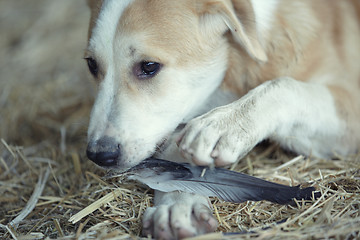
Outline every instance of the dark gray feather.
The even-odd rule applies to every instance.
[[[143,161],[138,165],[125,172],[129,179],[133,179],[141,182],[156,190],[165,192],[180,191],[195,193],[207,196],[216,196],[223,200],[236,203],[251,200],[256,201],[265,200],[281,204],[293,203],[293,199],[303,199],[307,200],[311,199],[314,188],[310,187],[302,189],[298,186],[292,187],[274,183],[244,174],[220,168],[208,168],[195,166],[185,163],[178,163],[152,158]]]

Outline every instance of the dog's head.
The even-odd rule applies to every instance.
[[[127,168],[135,165],[155,152],[157,148],[178,125],[197,115],[211,94],[219,87],[227,70],[228,58],[228,43],[227,32],[231,32],[233,37],[254,59],[265,60],[266,56],[257,39],[255,23],[249,20],[254,14],[248,1],[244,1],[243,15],[249,17],[246,27],[237,17],[231,1],[193,0],[174,1],[170,0],[106,0],[102,1],[88,1],[93,13],[90,25],[88,46],[85,55],[90,71],[98,85],[98,94],[92,111],[88,133],[87,156],[100,166]]]

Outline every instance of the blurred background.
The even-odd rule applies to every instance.
[[[19,238],[34,239],[34,232],[41,238],[48,237],[57,238],[74,234],[79,225],[69,224],[69,217],[113,190],[102,191],[100,183],[86,173],[104,175],[101,171],[88,161],[85,156],[87,126],[95,89],[83,58],[84,51],[87,41],[88,24],[90,13],[85,0],[0,0],[0,200],[0,239]],[[42,192],[37,207],[28,213],[19,225],[15,226],[12,232],[4,227],[18,216],[30,201],[46,169],[51,169],[51,173]],[[93,218],[85,228],[103,221],[100,214],[99,219]],[[64,200],[71,198],[72,203]]]
[[[92,86],[91,79],[88,75],[86,65],[82,58],[86,46],[89,15],[85,0],[75,1],[68,0],[62,1],[34,0],[0,0],[0,137],[9,143],[28,146],[47,140],[53,144],[61,144],[63,149],[72,143],[85,140],[88,117],[94,90]]]

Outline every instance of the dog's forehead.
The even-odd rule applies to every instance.
[[[184,39],[197,33],[194,30],[196,18],[193,9],[193,2],[186,0],[177,1],[161,0],[135,0],[125,9],[118,23],[116,37],[118,39],[130,37],[133,42],[138,36],[142,45],[146,45],[150,48],[166,49],[169,51],[176,49],[175,51],[184,50]]]
[[[180,40],[192,38],[196,26],[193,21],[196,17],[193,1],[185,0],[180,1],[158,0],[104,0],[96,21],[92,30],[88,45],[88,52],[92,52],[99,58],[108,59],[113,57],[114,51],[124,50],[132,52],[137,47],[146,48],[147,50],[164,49],[169,53],[174,54],[182,51],[185,55],[184,49],[188,49],[189,53],[193,53],[197,48],[185,41]]]
[[[135,31],[141,31],[145,29],[152,28],[160,28],[163,26],[168,26],[178,24],[179,21],[184,23],[184,17],[190,17],[191,9],[194,13],[194,3],[190,1],[186,0],[177,1],[161,0],[134,0],[129,6],[123,13],[120,20],[119,24],[119,28],[124,29]]]

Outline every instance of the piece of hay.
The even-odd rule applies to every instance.
[[[70,222],[74,224],[81,220],[83,218],[87,216],[93,212],[97,210],[102,206],[117,198],[117,197],[121,195],[121,191],[120,190],[116,190],[110,193],[109,193],[103,197],[93,203],[76,214],[69,219],[69,223]]]
[[[15,228],[18,226],[21,221],[22,221],[32,212],[36,205],[40,197],[43,192],[44,188],[49,176],[50,172],[50,168],[47,168],[44,174],[42,172],[40,175],[38,179],[38,181],[33,192],[33,193],[27,203],[27,204],[16,218],[12,220],[9,224],[10,225]]]

